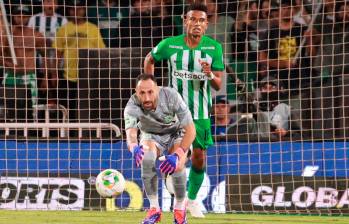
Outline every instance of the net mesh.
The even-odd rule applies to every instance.
[[[185,8],[193,1],[155,0],[130,1],[106,0],[96,1],[1,0],[0,41],[1,72],[0,99],[0,209],[65,209],[74,210],[91,209],[106,210],[125,209],[136,210],[150,207],[143,193],[140,169],[136,167],[126,146],[122,111],[133,92],[136,78],[143,70],[144,57],[163,39],[188,32],[183,23]],[[292,0],[223,1],[207,0],[208,27],[205,33],[222,44],[225,68],[221,91],[213,91],[212,132],[215,142],[207,151],[206,176],[197,198],[204,212],[249,212],[337,214],[348,213],[349,200],[347,131],[348,127],[347,73],[348,45],[347,36],[349,8],[346,1]],[[95,178],[100,171],[109,168],[120,170],[127,180],[125,192],[113,199],[102,199],[95,190]],[[168,86],[169,73],[166,60],[155,64],[155,75],[160,85]],[[173,200],[165,186],[159,192],[163,211],[170,211]]]

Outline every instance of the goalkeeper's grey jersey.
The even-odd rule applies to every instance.
[[[126,130],[130,128],[137,128],[144,132],[149,133],[162,135],[163,134],[175,133],[181,128],[193,122],[192,119],[191,114],[187,106],[177,91],[169,87],[160,87],[159,94],[156,110],[152,111],[148,111],[143,109],[141,104],[136,95],[137,94],[132,95],[127,104],[124,111],[125,127]]]

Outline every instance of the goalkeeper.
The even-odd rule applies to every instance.
[[[144,72],[148,74],[154,74],[154,61],[168,60],[169,72],[169,85],[177,90],[181,95],[188,106],[192,114],[196,129],[196,138],[193,144],[193,150],[191,158],[192,164],[189,176],[188,197],[188,209],[193,217],[204,217],[199,204],[196,199],[198,193],[204,179],[204,175],[206,160],[206,149],[213,144],[211,133],[210,113],[212,104],[211,93],[211,85],[215,90],[219,90],[221,86],[221,78],[224,68],[222,46],[218,42],[211,38],[204,35],[208,25],[207,14],[207,7],[200,3],[193,3],[188,9],[185,15],[184,20],[185,29],[186,33],[182,35],[165,39],[160,42],[146,57],[144,63]]]
[[[174,213],[174,223],[183,224],[187,224],[185,204],[186,186],[186,178],[185,165],[188,149],[195,138],[196,133],[194,124],[189,110],[179,94],[174,89],[167,87],[161,87],[157,86],[154,76],[143,74],[137,77],[136,93],[129,100],[124,111],[125,125],[128,148],[132,153],[137,166],[142,166],[142,179],[150,206],[146,217],[142,223],[146,224],[150,224],[159,222],[161,218],[161,212],[158,199],[158,181],[155,164],[157,158],[167,152],[164,160],[160,165],[160,171],[164,174],[172,175],[175,196]],[[138,143],[138,128],[140,131],[140,140]]]

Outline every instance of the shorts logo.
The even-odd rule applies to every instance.
[[[204,73],[200,72],[192,72],[181,70],[175,70],[177,71],[173,71],[172,76],[176,78],[179,78],[183,80],[207,80],[207,76]]]

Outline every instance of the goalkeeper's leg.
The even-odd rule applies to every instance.
[[[186,195],[186,166],[185,166],[187,159],[187,152],[183,157],[179,159],[178,163],[178,167],[179,167],[171,176],[174,194],[175,195],[174,202],[174,222],[172,223],[180,223],[187,224],[185,199]],[[179,137],[172,142],[174,142],[174,146],[169,150],[169,153],[172,153],[177,150],[182,139],[183,138]]]
[[[144,156],[142,164],[142,178],[147,197],[149,201],[150,205],[150,209],[149,209],[146,217],[143,221],[144,224],[151,224],[159,222],[161,219],[161,212],[158,199],[158,179],[155,166],[155,162],[157,157],[157,149],[154,142],[150,142],[146,141],[146,142],[141,143],[146,146],[144,152]]]
[[[186,190],[186,176],[185,167],[182,169],[172,174],[173,187],[175,196],[174,205],[174,223],[187,223],[186,214],[185,202]]]

